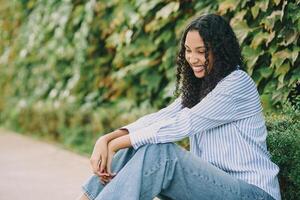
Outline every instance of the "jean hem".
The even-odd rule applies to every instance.
[[[88,198],[90,200],[95,200],[96,197],[93,196],[86,187],[82,186],[82,189],[84,193]]]

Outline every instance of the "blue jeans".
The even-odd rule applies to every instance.
[[[155,197],[162,199],[187,200],[217,200],[224,199],[228,200],[239,199],[247,200],[262,199],[266,200],[273,199],[268,193],[256,186],[249,184],[244,181],[235,178],[216,167],[211,164],[174,143],[167,143],[163,144],[151,144],[143,146],[136,150],[132,148],[122,149],[115,154],[112,164],[112,171],[118,174],[105,186],[100,183],[99,177],[95,175],[90,178],[82,187],[86,195],[92,200],[151,200]]]

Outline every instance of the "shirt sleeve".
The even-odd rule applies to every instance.
[[[134,122],[120,128],[121,129],[127,129],[129,133],[134,132],[140,129],[148,126],[155,122],[159,121],[166,118],[174,117],[176,113],[180,111],[182,106],[181,105],[181,97],[178,97],[168,106],[154,113],[149,114],[144,116],[140,118]]]
[[[229,79],[222,84],[215,90],[211,92],[197,104],[191,108],[184,108],[175,114],[175,116],[166,118],[141,129],[134,131],[129,134],[132,145],[136,149],[145,144],[152,143],[162,143],[178,141],[186,137],[229,123],[260,111],[257,100],[247,94],[247,98],[239,93],[253,93],[256,99],[257,93],[256,87],[252,83],[249,85],[249,78],[245,77],[233,77],[233,79]],[[243,114],[247,112],[247,115]]]

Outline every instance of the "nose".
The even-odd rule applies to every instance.
[[[198,63],[200,59],[195,56],[190,56],[189,60],[191,64],[197,64]]]

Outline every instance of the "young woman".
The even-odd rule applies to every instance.
[[[177,60],[177,82],[176,89],[177,99],[167,107],[155,113],[147,115],[134,122],[115,131],[99,138],[95,145],[91,158],[91,166],[95,174],[83,186],[84,193],[80,199],[115,200],[121,199],[132,200],[149,200],[157,196],[163,199],[188,200],[237,199],[281,199],[277,175],[279,171],[278,166],[272,162],[266,144],[267,131],[265,125],[260,99],[254,81],[244,72],[239,68],[243,66],[241,52],[237,39],[230,25],[220,16],[213,14],[208,14],[199,17],[189,24],[183,34],[181,41],[181,46]],[[181,140],[188,136],[190,140],[190,152],[172,142]]]

